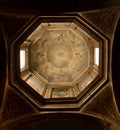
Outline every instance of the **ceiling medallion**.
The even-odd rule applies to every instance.
[[[22,87],[22,92],[24,85],[29,88],[35,93],[41,97],[44,102],[61,101],[75,101],[80,99],[81,95],[85,94],[89,90],[95,86],[95,83],[99,81],[101,84],[106,78],[106,74],[102,71],[106,66],[102,58],[106,58],[106,53],[103,54],[102,48],[107,48],[106,41],[104,37],[103,37],[79,18],[74,16],[69,17],[59,16],[62,18],[56,17],[40,17],[36,20],[33,23],[27,30],[27,31],[22,34],[22,37],[18,38],[20,44],[14,43],[12,49],[15,49],[17,44],[18,51],[17,55],[18,59],[16,62],[17,66],[16,66],[19,71],[15,71],[16,75],[12,75],[14,76],[18,75],[17,82],[19,82],[18,79],[21,79]],[[103,41],[105,43],[103,46]],[[15,80],[17,78],[12,78]]]

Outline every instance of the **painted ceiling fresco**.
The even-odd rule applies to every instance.
[[[98,74],[98,69],[95,69],[94,56],[94,49],[95,47],[99,47],[99,43],[77,25],[75,23],[71,22],[64,22],[62,23],[41,23],[33,33],[25,40],[30,42],[27,48],[28,49],[27,54],[28,52],[27,56],[28,64],[27,64],[29,72],[32,76],[31,75],[29,79],[28,77],[26,82],[40,93],[42,93],[44,87],[45,87],[49,90],[47,97],[51,97],[53,98],[60,97],[58,98],[65,97],[73,97],[76,95],[85,88],[88,84],[94,80],[94,79]],[[22,46],[22,43],[21,46],[21,50],[25,50],[25,41]],[[71,91],[75,91],[76,92],[71,92]],[[24,79],[22,75],[22,79]]]
[[[88,67],[89,61],[89,49],[87,44],[84,40],[79,37],[77,33],[72,31],[71,29],[67,29],[64,27],[49,27],[35,42],[34,44],[31,44],[30,49],[30,68],[35,71],[40,75],[45,78],[48,82],[54,83],[65,82],[70,82],[74,80],[78,76],[80,76],[82,71],[86,71],[84,70]],[[60,26],[59,23],[58,26]]]

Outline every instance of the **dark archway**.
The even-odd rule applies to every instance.
[[[0,23],[0,109],[1,107],[4,94],[6,79],[6,49],[5,40],[3,35],[3,31]]]
[[[69,130],[67,129],[71,130],[75,129],[76,130],[109,130],[102,121],[94,117],[89,116],[80,114],[70,113],[48,113],[46,114],[42,114],[34,116],[21,120],[17,121],[11,125],[10,130],[42,130]]]
[[[116,28],[115,35],[113,44],[113,48],[112,61],[112,74],[113,86],[116,99],[116,101],[120,112],[120,18],[119,20]]]

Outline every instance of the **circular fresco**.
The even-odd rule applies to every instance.
[[[48,47],[47,56],[48,62],[52,64],[53,66],[58,67],[62,67],[60,68],[64,67],[70,63],[73,57],[73,54],[71,46],[68,45],[64,43],[60,43],[59,42],[51,44],[49,48]]]

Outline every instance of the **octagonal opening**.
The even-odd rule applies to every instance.
[[[82,91],[86,89],[89,84],[99,75],[99,71],[100,67],[99,68],[100,60],[99,54],[100,52],[100,43],[86,32],[79,27],[79,26],[72,22],[65,22],[57,23],[53,22],[49,23],[45,22],[47,23],[41,23],[32,33],[20,46],[20,75],[21,79],[25,82],[38,93],[44,98],[50,99],[53,98],[64,98],[77,97]]]

